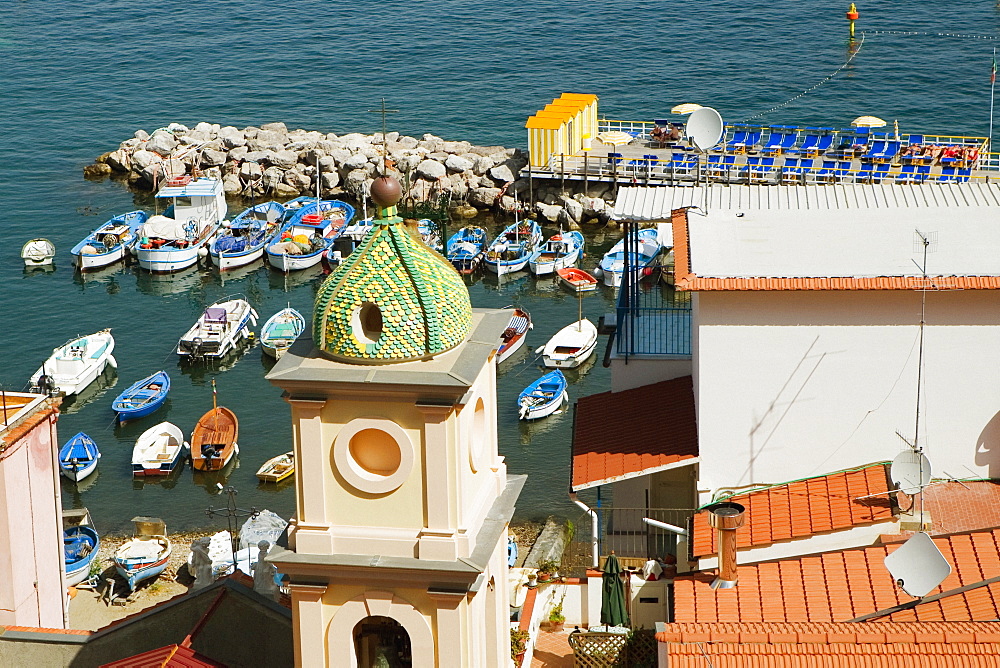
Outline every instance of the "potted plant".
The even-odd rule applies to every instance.
[[[520,667],[525,655],[527,641],[530,636],[528,631],[517,628],[510,628],[511,648],[511,657],[514,662],[515,666]]]
[[[547,582],[554,578],[559,567],[559,563],[552,560],[545,560],[538,563],[537,576],[539,582]]]
[[[565,617],[563,613],[563,602],[561,601],[551,608],[548,619],[550,624],[549,628],[550,632],[561,632],[563,629],[565,621]]]

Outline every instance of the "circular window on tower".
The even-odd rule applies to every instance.
[[[469,448],[470,468],[474,474],[486,464],[486,452],[488,440],[487,427],[487,416],[484,402],[482,398],[477,398],[469,429]]]
[[[377,343],[383,332],[383,316],[379,306],[371,302],[364,302],[355,309],[352,315],[351,322],[352,332],[354,336],[360,343],[369,345]]]
[[[351,421],[341,429],[335,440],[333,449],[334,463],[338,473],[353,487],[366,493],[379,494],[390,492],[400,487],[412,471],[414,460],[414,449],[406,432],[392,421],[378,418],[358,418]]]

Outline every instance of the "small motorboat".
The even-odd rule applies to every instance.
[[[137,242],[139,229],[148,219],[148,214],[143,211],[132,211],[112,218],[95,230],[75,246],[71,250],[76,268],[82,272],[98,269],[122,260]]]
[[[194,360],[205,358],[221,358],[254,335],[249,327],[256,325],[257,313],[244,298],[233,298],[217,302],[208,307],[191,328],[179,339],[176,353],[183,358]]]
[[[266,461],[257,471],[256,476],[260,481],[276,483],[284,480],[294,474],[295,469],[294,462],[294,451],[289,452],[276,456]]]
[[[123,544],[117,549],[113,557],[117,572],[127,581],[129,589],[133,591],[139,582],[154,578],[164,571],[167,566],[172,549],[170,541],[166,534],[165,524],[162,519],[151,517],[136,517],[132,519],[135,529],[134,537]]]
[[[633,271],[637,273],[654,262],[663,248],[658,239],[658,231],[654,228],[639,229],[637,242],[638,252],[629,258]],[[625,249],[626,238],[618,241],[602,258],[599,268],[602,275],[604,284],[613,287],[618,287],[621,283],[626,258]]]
[[[222,229],[208,247],[209,260],[221,271],[225,271],[250,264],[263,256],[265,245],[276,231],[285,214],[285,207],[278,202],[270,201],[247,208],[228,225],[224,220]]]
[[[30,385],[33,392],[70,396],[79,392],[96,380],[104,371],[107,365],[117,368],[117,363],[112,354],[115,344],[109,328],[90,335],[73,339],[58,348],[53,349],[53,353],[30,378]]]
[[[207,254],[207,246],[219,229],[228,209],[221,179],[203,177],[195,179],[185,175],[167,180],[155,196],[159,199],[169,199],[173,203],[160,215],[151,216],[139,229],[139,241],[133,250],[141,268],[154,273],[169,273],[179,271],[196,264],[202,253]]]
[[[269,264],[276,269],[286,272],[305,269],[314,266],[320,262],[325,251],[329,249],[354,217],[355,209],[350,204],[337,200],[320,200],[313,198],[292,209],[292,217],[265,243],[265,251]],[[286,208],[292,203],[286,203]]]
[[[517,272],[525,268],[530,256],[541,242],[542,234],[540,225],[535,220],[527,220],[514,223],[504,229],[493,241],[486,252],[484,262],[488,270],[499,275]]]
[[[567,386],[567,380],[561,371],[557,369],[540,377],[521,392],[518,398],[519,414],[519,420],[532,420],[550,415],[560,408],[563,403],[568,401]]]
[[[598,335],[596,326],[586,318],[583,318],[563,328],[550,339],[541,350],[544,366],[551,368],[575,368],[584,363],[595,352]]]
[[[165,371],[159,371],[135,383],[121,393],[114,401],[112,407],[117,412],[119,421],[123,423],[149,415],[163,405],[170,388],[170,379]]]
[[[96,470],[98,462],[101,457],[97,444],[93,439],[83,432],[79,432],[65,443],[59,452],[59,464],[61,474],[75,482],[79,482],[90,475]]]
[[[40,266],[51,265],[55,256],[55,245],[50,240],[43,238],[35,238],[25,243],[21,251],[21,257],[24,263],[25,267],[36,267]]]
[[[279,359],[305,329],[305,318],[296,310],[289,307],[276,313],[265,322],[261,330],[260,339],[263,352],[272,357]]]
[[[530,315],[528,312],[520,308],[515,308],[514,313],[508,326],[501,336],[501,344],[497,351],[496,358],[498,365],[510,357],[519,349],[523,346],[525,341],[528,330],[533,328]]]
[[[471,274],[476,270],[482,261],[484,254],[484,248],[487,238],[487,233],[484,228],[476,226],[465,226],[450,237],[447,243],[447,258],[461,274]]]
[[[238,418],[229,408],[217,406],[201,417],[194,429],[190,442],[192,466],[197,471],[218,471],[225,467],[239,450],[237,442],[238,436]]]
[[[99,535],[93,527],[85,525],[79,525],[64,529],[63,534],[64,566],[66,578],[65,585],[72,586],[78,584],[89,578],[92,563],[98,554],[100,543]]]
[[[424,218],[417,221],[418,223],[418,231],[423,242],[434,251],[442,252],[443,248],[438,223],[432,220]]]
[[[587,272],[581,269],[573,267],[568,267],[556,271],[562,285],[574,292],[582,292],[595,290],[599,281],[593,276]]]
[[[163,422],[146,430],[138,439],[133,449],[132,458],[132,470],[133,476],[141,477],[150,476],[167,475],[173,471],[183,452],[187,450],[188,446],[179,427],[168,422]]]
[[[574,265],[582,255],[584,247],[584,237],[578,230],[552,236],[538,249],[531,254],[528,263],[530,271],[537,276],[544,276]]]

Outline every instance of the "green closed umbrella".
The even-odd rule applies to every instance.
[[[602,577],[602,596],[601,623],[610,626],[629,626],[629,620],[625,598],[625,586],[620,576],[621,568],[617,558],[613,553],[607,557]]]

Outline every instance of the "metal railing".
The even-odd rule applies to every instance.
[[[689,293],[676,293],[662,280],[672,278],[672,258],[663,252],[648,265],[643,263],[639,254],[638,223],[625,221],[624,234],[624,262],[616,312],[615,352],[627,360],[631,356],[645,355],[691,357],[691,298]]]
[[[623,559],[644,561],[653,558],[662,560],[669,554],[681,560],[685,559],[685,554],[678,554],[678,542],[685,537],[677,533],[647,524],[644,517],[687,531],[689,520],[695,513],[696,509],[656,508],[623,508],[607,506],[594,508],[598,518],[598,547],[600,556],[612,553]],[[571,520],[574,527],[574,533],[563,560],[564,571],[581,571],[591,566],[591,521],[584,513]]]

